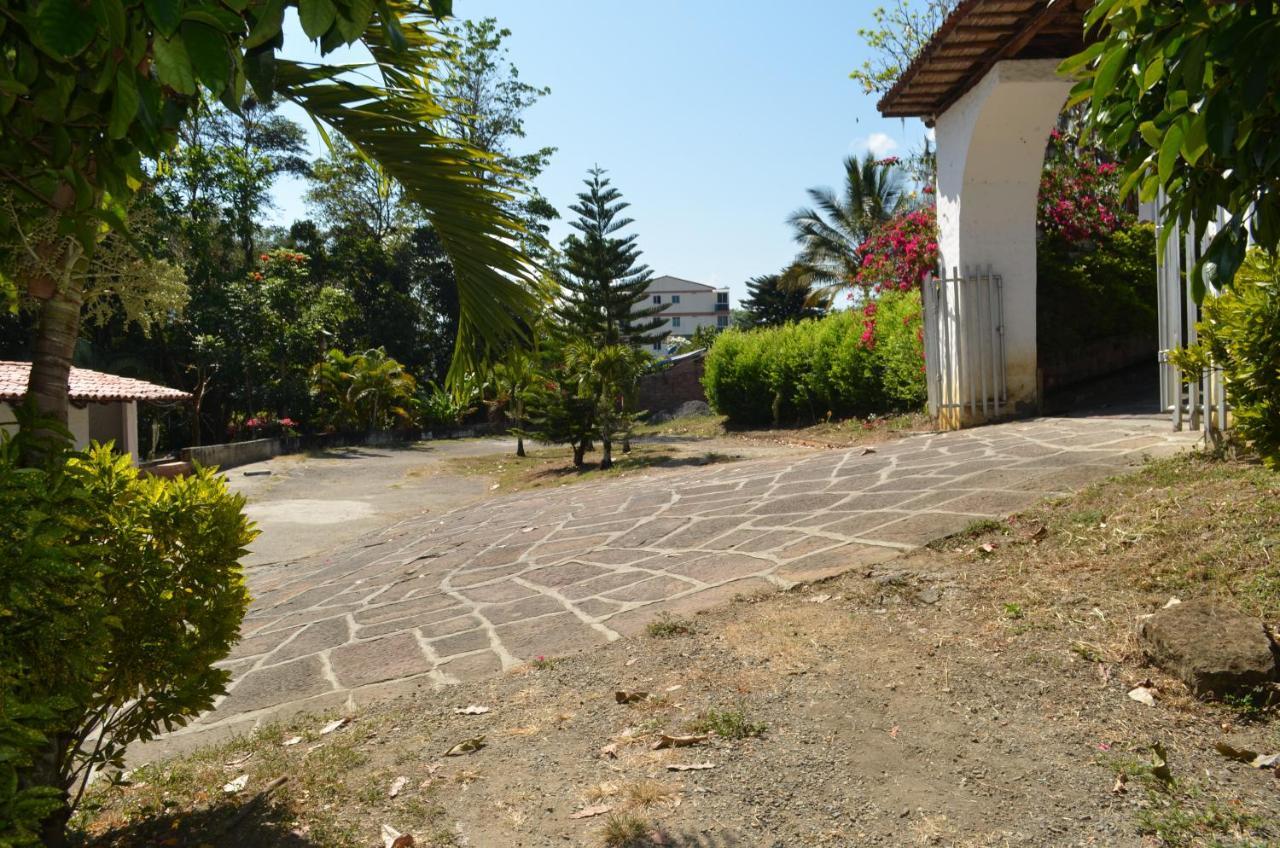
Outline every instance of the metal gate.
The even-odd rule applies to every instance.
[[[1199,375],[1185,375],[1169,361],[1169,352],[1197,341],[1196,323],[1200,320],[1199,309],[1191,293],[1190,272],[1222,222],[1221,218],[1209,224],[1203,242],[1197,243],[1193,230],[1183,233],[1175,224],[1158,263],[1159,359],[1161,404],[1165,413],[1170,415],[1173,429],[1205,430],[1207,438],[1229,427],[1229,408],[1226,397],[1223,373],[1220,368],[1211,368]],[[1156,203],[1146,209],[1144,217],[1157,221],[1157,245],[1166,227],[1155,213],[1165,201],[1162,195]]]
[[[989,267],[977,272],[953,268],[950,276],[928,276],[923,285],[925,355],[929,411],[945,430],[1000,417],[1006,405],[1003,287],[1002,278]]]

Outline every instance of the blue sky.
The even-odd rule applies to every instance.
[[[669,274],[731,289],[734,301],[744,295],[747,278],[781,269],[796,252],[785,217],[806,199],[807,186],[838,184],[843,156],[873,148],[880,154],[902,154],[919,145],[925,128],[917,121],[881,120],[873,102],[848,75],[866,56],[856,30],[869,24],[875,3],[845,0],[809,0],[788,4],[755,0],[455,0],[455,13],[464,18],[494,17],[510,31],[509,54],[525,80],[552,90],[526,117],[528,149],[549,145],[559,148],[538,186],[564,216],[588,168],[599,163],[629,201],[644,258],[656,274]],[[302,183],[282,180],[275,193],[281,223],[306,215]],[[285,36],[288,52],[302,58],[300,29],[293,25]],[[563,219],[551,231],[557,241],[569,231]]]

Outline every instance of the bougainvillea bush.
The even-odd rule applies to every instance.
[[[883,291],[904,291],[919,287],[926,276],[936,271],[939,260],[936,208],[932,205],[897,215],[875,229],[859,247],[860,265],[855,284],[872,294],[878,294]]]

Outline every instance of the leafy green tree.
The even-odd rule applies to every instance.
[[[792,213],[788,220],[800,249],[794,265],[786,272],[789,286],[811,290],[811,299],[826,300],[838,291],[853,285],[861,264],[860,245],[877,227],[908,208],[910,201],[904,187],[901,171],[894,159],[879,160],[869,151],[861,161],[851,156],[844,160],[845,179],[840,194],[827,187],[810,188],[807,193],[815,206],[801,208]]]
[[[403,233],[414,225],[416,217],[412,209],[407,207],[402,189],[376,161],[371,161],[343,140],[338,140],[324,158],[314,166],[306,199],[320,222],[328,228],[331,239],[367,238],[385,246],[393,236]]]
[[[550,221],[559,217],[558,211],[533,186],[533,182],[545,169],[556,149],[548,146],[520,154],[513,150],[514,143],[525,138],[524,113],[551,92],[549,88],[532,85],[521,78],[518,70],[511,62],[504,41],[511,36],[511,31],[499,27],[494,17],[477,21],[464,20],[447,24],[443,32],[452,58],[441,77],[433,83],[440,99],[455,105],[442,119],[443,134],[462,139],[495,157],[505,170],[490,174],[501,184],[516,188],[522,184],[530,187],[510,202],[509,209],[525,224],[522,246],[531,255],[543,260],[548,258],[546,239]]]
[[[1280,50],[1280,4],[1273,0],[1254,2],[1216,2],[1212,0],[1097,0],[1085,22],[1098,37],[1082,53],[1064,62],[1061,70],[1080,76],[1070,102],[1088,104],[1087,127],[1100,144],[1119,157],[1123,174],[1122,195],[1136,189],[1145,201],[1164,197],[1159,216],[1202,239],[1221,209],[1227,218],[1190,274],[1194,295],[1201,299],[1207,286],[1226,287],[1244,260],[1250,239],[1274,256],[1280,248]]]
[[[494,180],[476,176],[502,170],[493,158],[465,142],[442,135],[429,119],[450,109],[425,83],[451,58],[429,26],[450,11],[450,0],[430,0],[430,15],[402,0],[373,4],[344,0],[292,0],[227,6],[207,0],[163,0],[128,6],[102,2],[83,7],[74,0],[45,0],[7,18],[0,37],[0,164],[4,189],[21,208],[0,220],[0,244],[15,244],[31,221],[53,220],[51,234],[31,247],[38,266],[18,268],[12,248],[0,253],[6,291],[23,292],[41,301],[28,394],[52,419],[66,421],[69,364],[78,334],[83,293],[76,272],[88,264],[107,230],[124,228],[123,218],[145,177],[144,158],[157,159],[175,147],[181,118],[199,105],[201,92],[239,109],[248,86],[263,104],[287,99],[382,165],[421,207],[454,260],[460,286],[459,374],[474,356],[476,339],[519,333],[519,317],[534,312],[538,302],[529,287],[535,276],[517,246],[523,227],[502,208],[506,196]],[[296,5],[304,32],[325,51],[361,42],[372,58],[363,66],[310,65],[282,59],[284,11]]]
[[[746,316],[746,327],[773,326],[821,316],[825,310],[810,303],[810,294],[805,288],[786,285],[781,274],[771,274],[753,278],[747,282],[748,296],[742,303]]]
[[[874,26],[858,29],[858,35],[872,52],[872,56],[849,75],[860,84],[866,94],[887,92],[921,51],[949,14],[958,4],[960,0],[894,0],[889,6],[879,6],[873,12]]]
[[[587,188],[570,208],[579,217],[569,224],[578,232],[565,239],[562,248],[564,260],[558,276],[562,291],[562,299],[555,312],[574,336],[589,339],[599,345],[626,344],[636,346],[650,346],[667,336],[661,329],[665,322],[659,315],[665,307],[645,305],[649,298],[647,287],[651,277],[649,267],[639,263],[640,251],[636,246],[637,234],[616,235],[635,222],[619,215],[630,205],[621,200],[621,192],[612,186],[601,168],[593,168],[584,182]]]

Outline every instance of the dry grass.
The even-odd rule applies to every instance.
[[[645,424],[637,430],[642,435],[669,436],[709,439],[737,438],[750,442],[763,442],[818,447],[842,447],[886,441],[907,434],[932,431],[932,421],[923,413],[906,413],[882,417],[838,419],[801,427],[755,428],[731,427],[724,416],[716,415],[688,417],[658,424]]]
[[[633,443],[631,452],[623,454],[616,444],[613,451],[614,466],[605,472],[598,468],[599,451],[587,455],[587,464],[580,468],[573,466],[571,450],[561,447],[532,450],[523,458],[510,454],[501,454],[450,459],[446,467],[448,472],[461,475],[490,477],[493,481],[492,494],[499,495],[533,489],[554,487],[596,480],[619,478],[651,470],[695,467],[733,461],[739,457],[692,447]]]

